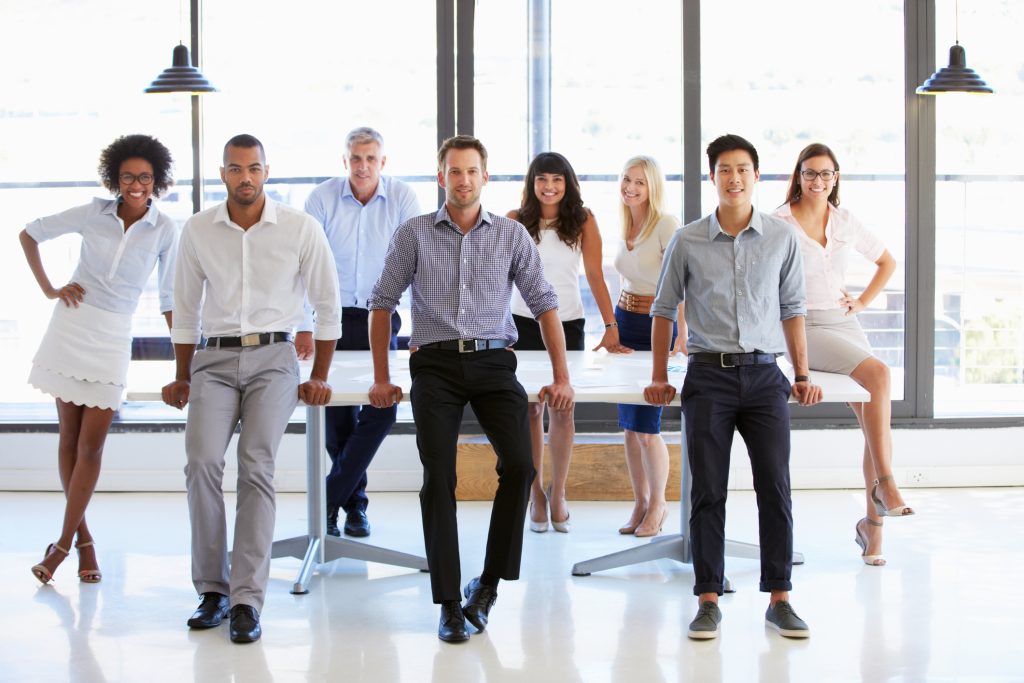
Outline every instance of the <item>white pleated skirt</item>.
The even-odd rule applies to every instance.
[[[47,330],[34,358],[28,381],[34,387],[65,402],[85,406],[116,410],[120,405],[125,388],[131,353],[131,315],[111,312],[82,303],[77,307],[68,307],[58,300]]]
[[[846,316],[843,308],[823,310],[808,310],[806,320],[806,334],[809,365],[810,369],[849,375],[861,363],[874,355],[866,336],[855,316]]]

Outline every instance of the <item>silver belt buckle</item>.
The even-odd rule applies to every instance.
[[[724,359],[726,355],[734,355],[730,353],[720,353],[720,366],[723,368],[732,368],[737,366],[733,364],[726,365]]]
[[[251,334],[244,335],[240,337],[242,347],[256,346],[260,345],[260,333],[253,333]]]
[[[458,342],[458,351],[461,353],[466,353],[473,352],[477,351],[477,339],[465,340],[460,339]]]

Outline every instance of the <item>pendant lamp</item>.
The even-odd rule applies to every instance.
[[[950,48],[948,66],[941,68],[916,89],[916,93],[920,95],[934,95],[948,93],[993,94],[994,90],[972,69],[966,65],[966,56],[964,48],[959,44],[959,2],[957,2],[956,13],[956,43]]]
[[[184,44],[180,44],[173,49],[172,66],[164,70],[143,92],[148,93],[175,93],[182,92],[195,94],[217,92],[217,90],[196,67],[192,65],[188,48]]]

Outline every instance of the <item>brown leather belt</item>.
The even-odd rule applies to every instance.
[[[629,312],[641,314],[649,314],[655,298],[655,295],[639,295],[624,291],[621,291],[618,302],[618,306],[624,310]]]

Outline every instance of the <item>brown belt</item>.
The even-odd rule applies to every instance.
[[[654,295],[636,295],[622,290],[618,302],[618,306],[624,310],[629,312],[643,314],[649,314],[655,297]]]

